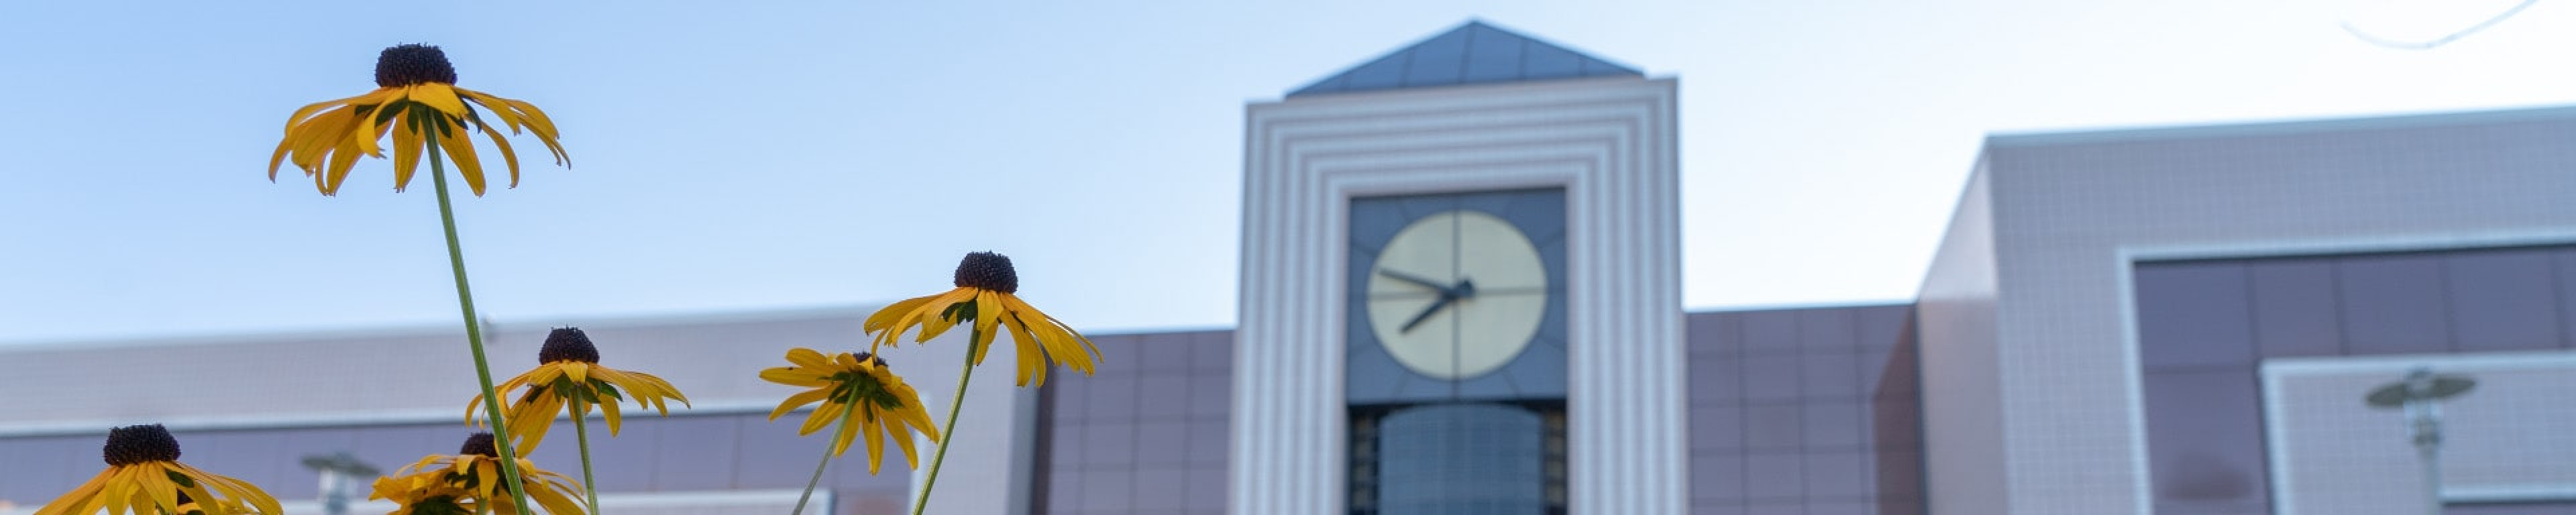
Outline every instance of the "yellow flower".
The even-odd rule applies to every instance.
[[[593,405],[602,408],[611,436],[617,434],[621,426],[620,401],[631,400],[667,416],[666,398],[689,404],[684,395],[666,381],[649,374],[611,369],[597,364],[600,356],[592,341],[578,328],[558,328],[551,332],[539,353],[540,366],[500,383],[496,390],[505,396],[522,387],[529,389],[506,409],[507,429],[512,433],[514,453],[522,456],[532,453],[547,433],[556,415],[569,408],[575,417],[586,417]],[[468,402],[466,421],[474,425],[484,398],[478,394]]]
[[[113,514],[187,513],[191,509],[214,515],[252,513],[275,514],[282,513],[277,501],[258,487],[245,482],[205,472],[177,461],[181,451],[174,437],[160,424],[112,428],[103,452],[110,467],[72,491],[36,510],[35,515],[91,515],[103,510]]]
[[[798,432],[807,435],[847,418],[834,435],[830,451],[835,457],[845,452],[854,437],[865,436],[870,475],[879,472],[885,438],[894,440],[904,453],[909,467],[919,467],[911,432],[916,429],[935,443],[941,439],[940,431],[932,424],[915,390],[890,371],[884,359],[867,354],[843,353],[828,357],[813,349],[795,348],[784,355],[794,366],[764,369],[759,376],[768,381],[812,389],[787,397],[770,415],[771,421],[801,406],[820,401],[824,403],[812,412]]]
[[[875,336],[875,346],[896,344],[903,333],[918,325],[921,329],[915,341],[924,343],[958,324],[974,323],[973,361],[980,366],[997,332],[996,325],[1012,331],[1019,355],[1017,385],[1043,384],[1049,359],[1062,363],[1075,370],[1091,375],[1097,347],[1073,329],[1014,296],[1019,282],[1008,257],[989,252],[978,252],[965,255],[955,273],[953,291],[904,300],[882,308],[865,320],[863,330]]]
[[[469,515],[475,513],[472,491],[444,480],[432,480],[424,481],[414,477],[380,477],[374,483],[370,500],[392,500],[399,507],[388,515]]]
[[[389,132],[393,135],[396,190],[400,191],[414,174],[426,145],[434,141],[456,164],[460,174],[477,197],[485,193],[485,180],[468,129],[484,132],[508,165],[512,188],[518,183],[518,165],[513,148],[481,118],[476,105],[504,123],[515,135],[523,129],[534,133],[553,155],[558,165],[568,166],[568,156],[558,144],[558,133],[550,118],[532,104],[456,87],[456,73],[439,48],[432,46],[409,44],[384,49],[378,60],[375,77],[379,88],[365,94],[307,105],[291,114],[283,138],[272,156],[269,175],[274,182],[279,164],[290,161],[312,178],[321,194],[334,195],[360,155],[384,158],[379,142]]]
[[[396,475],[378,481],[371,499],[391,498],[409,505],[442,495],[465,500],[466,507],[475,508],[477,504],[488,503],[499,513],[516,513],[514,500],[503,482],[492,433],[476,433],[468,437],[458,455],[431,455],[398,471]],[[526,458],[517,458],[517,469],[528,496],[548,513],[561,515],[585,513],[579,500],[582,490],[578,483],[563,475],[540,469]],[[423,511],[424,515],[441,512]]]
[[[206,515],[207,511],[202,505],[183,491],[176,496],[179,504],[171,513],[182,515]],[[223,505],[222,509],[233,513],[252,514],[260,513],[238,499],[229,499],[216,502]]]

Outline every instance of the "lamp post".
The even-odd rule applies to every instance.
[[[351,496],[350,485],[360,478],[374,477],[380,473],[379,469],[343,451],[331,454],[314,454],[303,457],[301,463],[307,468],[320,474],[320,501],[324,515],[347,515]]]
[[[2439,465],[2439,448],[2442,442],[2439,405],[2440,401],[2466,393],[2476,385],[2475,379],[2464,376],[2432,373],[2429,368],[2419,367],[2409,372],[2404,379],[2374,388],[2364,399],[2370,407],[2382,409],[2401,408],[2407,416],[2412,435],[2412,444],[2416,448],[2423,470],[2427,501],[2427,514],[2440,515],[2444,512]]]

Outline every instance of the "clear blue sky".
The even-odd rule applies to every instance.
[[[1242,108],[1475,17],[1682,81],[1686,304],[1705,308],[1910,298],[1982,137],[1989,133],[2511,107],[2576,101],[2576,4],[2548,0],[2485,32],[2428,52],[2373,47],[2343,31],[2348,20],[2393,37],[2438,35],[2513,4],[2502,0],[1959,2],[997,2],[629,3],[461,2],[457,4],[8,2],[0,11],[0,225],[0,342],[453,323],[455,309],[426,178],[396,195],[385,160],[363,162],[338,198],[321,197],[292,169],[273,185],[262,169],[288,112],[302,104],[366,92],[378,49],[412,41],[443,46],[466,86],[538,104],[561,124],[575,168],[530,161],[521,187],[461,201],[463,233],[482,308],[503,320],[867,304],[943,290],[962,252],[994,249],[1016,258],[1027,297],[1077,326],[1097,331],[1234,323]]]

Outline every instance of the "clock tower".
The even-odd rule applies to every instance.
[[[1229,512],[1239,514],[1680,514],[1688,501],[1680,294],[1674,82],[1479,22],[1472,22],[1248,109],[1241,304]]]

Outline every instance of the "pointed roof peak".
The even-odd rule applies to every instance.
[[[1338,93],[1607,76],[1643,76],[1641,71],[1489,24],[1481,18],[1470,18],[1459,26],[1287,93],[1290,97]]]

